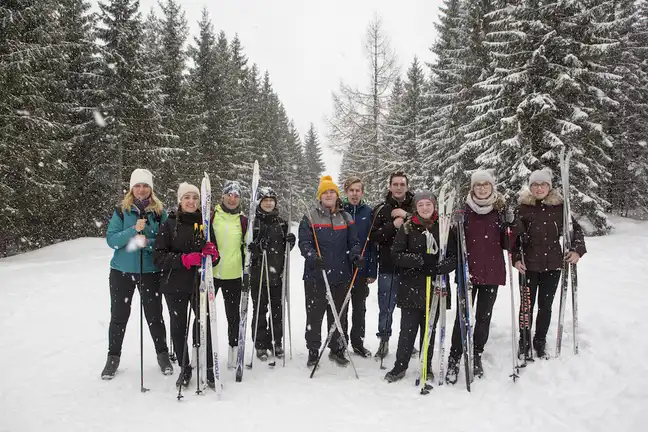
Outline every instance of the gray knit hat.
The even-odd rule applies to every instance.
[[[474,187],[475,183],[482,182],[486,182],[490,183],[494,190],[495,188],[495,179],[489,171],[485,170],[476,170],[471,176],[471,189]]]
[[[431,200],[433,202],[435,209],[437,206],[437,199],[436,197],[431,191],[427,190],[422,190],[415,193],[414,198],[414,206],[416,206],[419,201],[427,199],[427,200]]]
[[[552,188],[552,172],[547,168],[546,168],[532,172],[529,178],[529,185],[536,183],[545,183],[549,184],[549,187]]]

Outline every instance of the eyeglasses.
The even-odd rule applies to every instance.
[[[477,188],[485,189],[491,186],[491,184],[487,182],[483,183],[476,183],[475,182],[474,187]]]
[[[543,183],[533,183],[529,186],[532,188],[548,188],[549,186],[549,184],[545,182],[541,182]]]

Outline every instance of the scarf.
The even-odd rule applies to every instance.
[[[479,199],[474,197],[472,193],[469,193],[466,199],[467,205],[476,213],[480,215],[485,215],[489,213],[493,210],[493,204],[497,201],[498,197],[497,192],[493,192],[488,198],[484,199]]]

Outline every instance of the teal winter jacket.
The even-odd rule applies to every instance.
[[[133,205],[130,211],[123,211],[123,221],[116,209],[109,222],[108,226],[106,239],[108,244],[114,251],[113,257],[110,263],[111,268],[126,273],[140,273],[140,256],[139,249],[129,251],[127,247],[129,243],[137,234],[135,227],[137,221],[140,217],[138,208]],[[164,223],[167,218],[167,212],[163,210],[159,218],[154,212],[147,212],[146,215],[147,222],[143,233],[148,240],[147,246],[142,249],[143,253],[143,258],[142,273],[153,273],[161,271],[154,266],[152,258],[152,252],[154,248],[156,235],[159,231],[161,223]]]

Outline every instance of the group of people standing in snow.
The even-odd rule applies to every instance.
[[[363,200],[364,184],[361,178],[351,177],[344,182],[344,197],[330,176],[321,177],[314,202],[300,222],[297,239],[279,213],[276,193],[269,188],[259,188],[254,226],[248,227],[248,219],[241,211],[241,186],[236,182],[225,183],[220,201],[213,211],[211,242],[206,242],[201,226],[200,189],[186,182],[178,185],[178,208],[168,215],[153,191],[153,177],[147,169],[137,169],[131,174],[130,189],[111,217],[107,232],[107,242],[114,250],[110,274],[111,313],[108,356],[101,378],[112,379],[117,371],[133,294],[141,279],[140,295],[162,374],[172,374],[162,303],[163,293],[170,315],[171,336],[181,370],[176,385],[188,387],[192,373],[187,337],[189,306],[196,312],[196,289],[203,257],[212,259],[215,290],[222,290],[228,325],[228,369],[236,366],[243,268],[246,253],[251,253],[252,330],[257,359],[267,360],[273,346],[276,357],[283,357],[282,310],[282,278],[286,251],[297,245],[305,260],[303,273],[306,313],[305,336],[309,368],[317,365],[322,339],[322,322],[326,313],[329,329],[335,321],[327,296],[327,284],[344,334],[336,330],[328,345],[330,359],[342,366],[348,365],[347,346],[358,356],[372,357],[365,344],[366,300],[370,292],[369,286],[377,280],[378,318],[376,358],[383,359],[389,355],[393,312],[397,305],[401,311],[400,329],[394,365],[384,378],[391,383],[404,377],[414,353],[417,333],[421,352],[426,315],[426,280],[457,271],[457,227],[450,230],[445,258],[439,261],[438,248],[427,250],[429,233],[439,243],[438,202],[431,190],[410,191],[406,173],[391,173],[384,202],[372,208]],[[573,218],[573,250],[563,252],[560,241],[563,230],[563,201],[559,191],[553,188],[551,172],[542,169],[531,174],[528,186],[520,192],[514,220],[507,220],[505,199],[497,190],[493,174],[480,170],[472,173],[470,190],[464,201],[464,229],[475,314],[472,370],[476,376],[484,375],[481,357],[488,339],[491,318],[499,287],[506,284],[505,250],[510,249],[518,272],[524,276],[530,292],[531,312],[538,297],[537,318],[533,337],[520,328],[519,357],[530,358],[534,349],[538,357],[547,358],[546,341],[554,298],[564,260],[575,264],[586,251],[582,229]],[[462,352],[458,312],[451,337],[446,382],[456,384]],[[266,274],[271,289],[259,292],[263,255],[272,270]],[[207,384],[214,388],[212,356],[208,355]],[[435,337],[432,333],[427,353],[428,371],[431,367]],[[342,307],[349,290],[352,313],[350,335],[347,308]],[[245,236],[248,229],[253,229],[253,241],[246,249]],[[207,351],[211,352],[208,321]],[[194,343],[198,340],[194,321]]]

